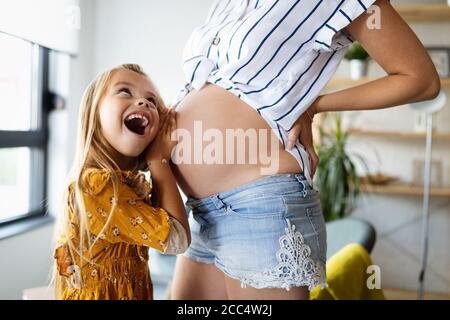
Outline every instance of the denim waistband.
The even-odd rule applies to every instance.
[[[202,205],[206,205],[215,203],[219,200],[230,202],[243,197],[265,194],[272,194],[294,191],[301,191],[312,190],[313,188],[308,182],[303,173],[289,173],[285,174],[277,174],[257,179],[220,193],[215,194],[201,199],[196,199],[189,196],[185,204],[192,207],[197,207]]]

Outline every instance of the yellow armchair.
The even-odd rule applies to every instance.
[[[373,264],[368,252],[361,244],[351,243],[344,247],[328,259],[326,267],[327,271],[327,279],[328,287],[323,289],[318,286],[311,291],[310,296],[310,300],[384,300],[385,298],[381,288],[369,288],[368,281],[371,285],[371,277],[375,276],[369,267]]]

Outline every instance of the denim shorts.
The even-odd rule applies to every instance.
[[[249,286],[256,288],[282,288],[288,290],[292,287],[307,286],[310,291],[317,285],[326,286],[325,264],[326,260],[326,233],[325,224],[317,190],[310,186],[303,174],[277,174],[258,179],[227,191],[201,199],[188,198],[186,202],[187,210],[192,209],[189,219],[192,235],[192,243],[183,256],[195,261],[210,264],[214,264],[228,276],[241,282],[242,287]]]

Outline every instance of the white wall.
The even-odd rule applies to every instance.
[[[27,288],[46,285],[48,283],[51,269],[51,242],[53,230],[53,225],[47,225],[32,231],[9,238],[0,241],[0,255],[1,259],[0,268],[0,300],[18,299],[22,299],[22,290]]]
[[[96,1],[88,0],[80,0],[81,26],[79,34],[79,52],[77,56],[71,60],[69,69],[70,69],[69,95],[67,98],[67,116],[70,120],[66,129],[68,138],[66,146],[67,158],[66,156],[67,168],[71,167],[75,151],[76,141],[78,112],[81,99],[83,92],[94,76],[94,60],[95,36],[94,34],[96,18]]]
[[[170,1],[146,0],[135,0],[124,2],[120,0],[96,0],[94,73],[101,72],[108,68],[121,63],[132,62],[142,65],[145,70],[155,81],[165,99],[169,102],[183,83],[184,79],[181,68],[181,56],[182,50],[193,28],[205,21],[211,0]]]

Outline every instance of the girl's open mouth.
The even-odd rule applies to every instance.
[[[136,134],[140,135],[144,135],[145,134],[145,130],[149,125],[150,121],[149,123],[148,115],[147,115],[143,112],[134,112],[127,116],[124,121],[125,126],[131,131]]]

